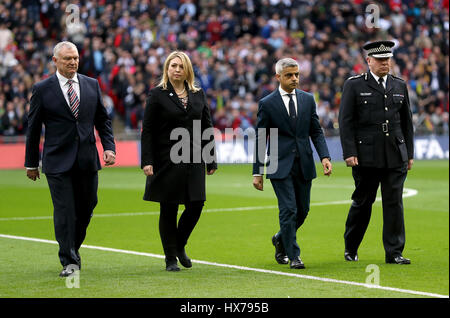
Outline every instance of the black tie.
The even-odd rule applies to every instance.
[[[289,98],[289,115],[291,124],[294,129],[295,127],[296,119],[297,119],[295,107],[295,104],[291,96],[295,94],[288,94]]]
[[[289,114],[291,118],[295,120],[296,116],[295,104],[292,98],[293,97],[291,96],[295,94],[287,94],[289,95]]]
[[[379,84],[384,92],[385,89],[383,84],[384,80],[381,76],[378,80]]]

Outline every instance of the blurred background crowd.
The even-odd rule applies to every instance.
[[[376,39],[390,39],[396,42],[391,73],[404,79],[408,86],[416,134],[448,134],[449,87],[449,0],[388,0],[376,2],[359,0],[324,1],[318,0],[90,0],[83,1],[37,0],[0,0],[0,137],[25,135],[32,84],[51,76],[56,70],[51,60],[53,47],[58,41],[67,40],[76,43],[80,54],[79,72],[99,79],[104,96],[104,104],[111,116],[116,137],[123,138],[139,134],[148,91],[158,83],[165,58],[174,49],[186,51],[193,62],[197,82],[206,91],[215,127],[223,131],[226,127],[247,129],[255,124],[258,100],[278,87],[273,73],[275,61],[283,57],[293,57],[300,65],[300,88],[315,95],[319,118],[327,136],[338,135],[338,113],[343,82],[349,77],[366,71],[367,67],[361,47],[365,42]],[[380,20],[374,21],[366,10],[374,2],[380,10]],[[368,21],[378,23],[374,29]],[[76,15],[79,9],[79,22]]]

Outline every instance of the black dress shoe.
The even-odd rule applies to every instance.
[[[180,271],[180,269],[177,264],[177,260],[176,257],[167,257],[165,258],[166,266],[166,271]]]
[[[275,235],[272,238],[272,243],[275,247],[275,258],[278,264],[288,264],[289,262],[289,260],[285,252],[284,247],[282,243],[281,239],[277,239]]]
[[[181,249],[177,251],[177,255],[178,259],[183,266],[187,268],[188,268],[192,267],[192,263],[189,257],[187,256],[184,248]]]
[[[79,265],[75,264],[70,264],[65,266],[64,266],[62,271],[60,272],[59,276],[62,277],[67,277],[75,273],[75,272],[80,270],[80,269]]]
[[[291,260],[290,264],[290,268],[293,269],[304,269],[305,267],[305,266],[301,259],[300,258],[300,257],[295,258],[297,259]]]
[[[346,250],[344,253],[344,257],[346,261],[358,261],[358,256],[356,252],[354,253],[350,252]]]
[[[411,264],[410,259],[404,258],[404,257],[400,255],[401,256],[391,257],[386,257],[386,263],[394,264],[398,264],[402,265]]]

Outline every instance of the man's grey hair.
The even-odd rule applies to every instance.
[[[76,46],[74,43],[67,41],[63,41],[56,44],[53,50],[53,56],[55,57],[59,57],[59,51],[64,47],[68,47],[76,49],[78,53],[78,51]]]
[[[291,58],[283,58],[276,63],[275,68],[276,74],[278,74],[280,75],[285,68],[290,67],[299,67],[299,65],[297,61]]]

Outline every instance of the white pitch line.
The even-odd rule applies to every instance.
[[[384,286],[334,279],[315,276],[284,272],[234,265],[226,264],[197,260],[192,260],[192,262],[205,265],[227,268],[269,274],[292,277],[300,278],[330,283],[334,283],[355,286],[373,289],[377,289],[401,293],[438,298],[449,298],[449,295],[444,295],[426,292],[410,290]],[[91,249],[124,254],[150,257],[163,259],[166,256],[152,253],[141,252],[119,249],[88,245],[83,245],[80,247]],[[2,234],[0,234],[0,238],[3,238],[35,242],[58,245],[58,242],[54,241],[43,239],[18,236]]]
[[[276,205],[272,205],[268,206],[251,206],[247,207],[227,208],[205,209],[202,213],[221,212],[246,211],[259,210],[276,209],[279,207]],[[149,212],[140,212],[108,213],[97,213],[92,216],[96,218],[105,217],[115,217],[132,216],[155,215],[159,215],[160,211],[151,211]],[[31,217],[12,217],[0,218],[0,221],[15,221],[38,220],[48,220],[53,219],[53,216],[33,216]],[[353,200],[342,200],[340,201],[314,202],[309,205],[314,206],[336,205],[345,204],[350,204]],[[404,190],[403,197],[405,198],[417,195],[418,191],[414,189],[409,189],[405,188]],[[376,198],[376,201],[381,201],[381,198]]]

